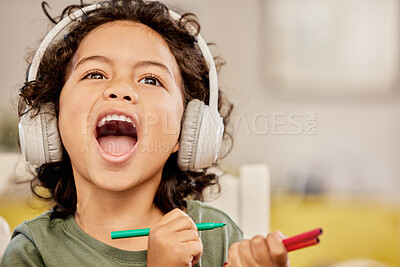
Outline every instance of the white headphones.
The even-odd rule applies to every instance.
[[[212,165],[217,160],[221,146],[224,129],[223,120],[218,111],[218,85],[216,67],[211,53],[206,43],[200,34],[197,36],[199,47],[209,67],[209,85],[210,91],[209,106],[202,101],[195,99],[190,101],[186,108],[182,123],[182,129],[177,161],[179,166],[182,171],[200,171]],[[31,118],[32,112],[28,112],[20,118],[19,127],[19,136],[22,153],[27,161],[32,165],[38,167],[45,163],[57,162],[62,160],[62,149],[61,140],[58,129],[58,122],[53,104],[48,103],[41,106],[40,111],[35,117]],[[81,20],[83,15],[88,12],[98,9],[103,5],[98,3],[84,7],[72,13],[64,18],[49,32],[41,43],[34,56],[29,72],[27,80],[28,82],[36,79],[38,69],[42,58],[47,48],[50,44],[61,31],[76,21]],[[170,15],[176,20],[180,20],[180,15],[170,10]]]

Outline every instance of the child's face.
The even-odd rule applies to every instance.
[[[145,181],[158,183],[164,165],[171,153],[177,151],[181,119],[183,112],[183,101],[180,86],[181,78],[178,66],[166,42],[160,35],[144,25],[125,21],[117,21],[100,26],[86,36],[76,52],[69,66],[69,74],[60,96],[59,128],[62,141],[71,159],[75,180],[87,182],[99,188],[116,191],[125,190]],[[133,121],[136,126],[136,134],[131,122],[105,122],[104,127],[100,121],[107,115],[123,115]]]

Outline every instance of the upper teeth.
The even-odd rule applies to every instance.
[[[104,125],[106,121],[125,121],[134,124],[132,120],[130,118],[123,115],[117,116],[119,115],[107,115],[107,116],[102,118],[97,125],[97,127],[100,127]]]

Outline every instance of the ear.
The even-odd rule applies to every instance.
[[[177,142],[173,149],[172,153],[174,153],[178,151],[180,146],[180,144],[178,140]]]

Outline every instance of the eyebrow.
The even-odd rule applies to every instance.
[[[111,65],[112,62],[111,61],[108,57],[97,55],[92,56],[86,57],[80,60],[76,65],[74,69],[74,70],[78,68],[77,67],[89,61],[97,61],[105,63]]]
[[[137,68],[147,67],[150,66],[154,66],[158,67],[162,69],[168,74],[172,77],[173,77],[171,72],[167,66],[159,62],[155,61],[148,60],[146,61],[141,61],[135,64],[134,66],[135,70]],[[107,57],[99,55],[95,55],[93,56],[85,57],[78,62],[75,67],[74,70],[79,66],[89,61],[97,61],[112,65],[112,60]]]
[[[136,63],[134,67],[135,68],[139,68],[151,66],[155,66],[160,68],[164,70],[165,72],[171,76],[171,78],[173,77],[171,72],[167,66],[159,62],[155,61],[141,61],[137,63]]]

